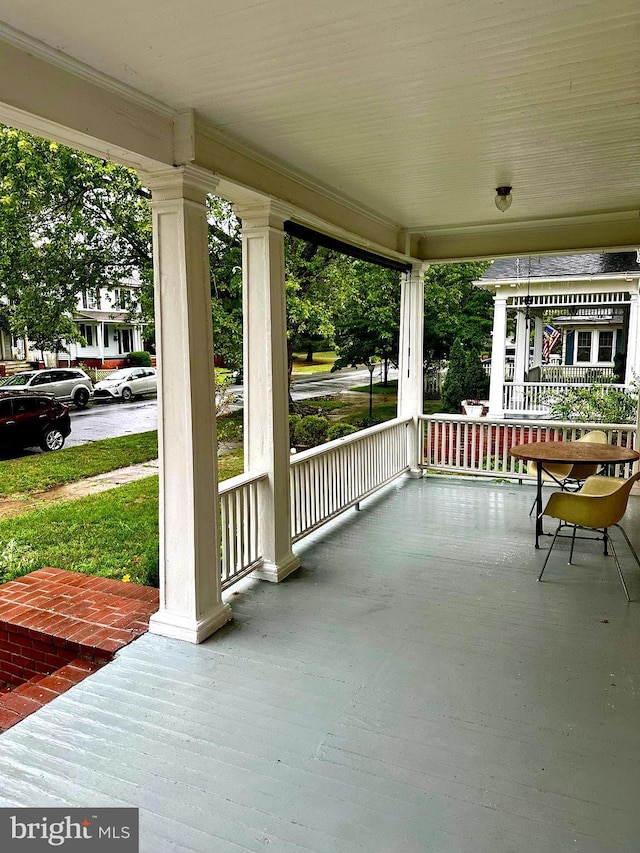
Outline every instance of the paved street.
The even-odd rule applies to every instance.
[[[71,407],[72,431],[64,445],[68,447],[75,446],[100,439],[144,432],[157,429],[157,401],[154,397],[136,401],[126,402],[104,402],[94,403],[84,410],[77,410]]]

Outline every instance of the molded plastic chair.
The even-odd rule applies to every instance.
[[[572,487],[576,488],[590,476],[595,475],[599,467],[598,463],[547,463],[542,469],[542,482],[555,482],[563,490]],[[607,435],[602,430],[594,430],[575,440],[579,442],[590,442],[604,444],[608,443]],[[532,460],[527,465],[527,472],[537,477],[538,463]],[[529,514],[531,516],[536,504],[535,498]]]
[[[563,527],[573,527],[571,549],[568,563],[572,562],[577,529],[600,531],[604,534],[600,537],[580,537],[604,542],[604,555],[608,554],[609,543],[627,599],[630,600],[626,584],[613,543],[608,533],[608,528],[614,526],[620,529],[639,567],[640,560],[626,533],[619,523],[625,513],[631,488],[640,478],[640,471],[630,478],[623,480],[619,478],[600,476],[589,476],[579,492],[569,492],[563,491],[552,494],[543,512],[544,515],[559,519],[559,523],[538,579],[540,581],[560,532]]]

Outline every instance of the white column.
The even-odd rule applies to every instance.
[[[97,329],[98,331],[98,356],[102,364],[104,364],[104,338],[105,322],[101,321],[98,325]]]
[[[627,347],[626,355],[625,384],[628,385],[633,381],[634,377],[640,375],[640,335],[639,312],[639,298],[637,290],[631,294],[630,298]]]
[[[219,540],[214,371],[206,208],[207,192],[215,189],[215,180],[209,172],[188,165],[142,177],[152,192],[156,333],[159,362],[158,421],[160,470],[160,609],[150,620],[150,632],[198,643],[229,621],[232,609],[221,601]]]
[[[424,374],[423,341],[424,319],[424,276],[429,267],[429,264],[414,264],[409,272],[404,275],[401,290],[398,393],[397,412],[398,417],[412,417],[412,424],[408,431],[408,463],[410,467],[409,475],[415,477],[422,476],[422,450],[418,444],[421,433],[418,417],[424,413]]]
[[[507,296],[496,292],[494,299],[494,310],[492,340],[491,367],[488,417],[500,418],[504,416],[503,401],[505,378],[505,361],[507,318]]]
[[[289,410],[286,331],[286,315],[284,262],[284,222],[287,217],[285,207],[266,199],[263,203],[238,208],[234,211],[242,221],[243,267],[243,354],[244,396],[244,447],[245,471],[266,472],[269,478],[260,484],[260,541],[265,564],[254,574],[259,578],[275,582],[281,581],[299,567],[299,558],[293,553],[291,540]]]
[[[539,315],[534,315],[534,345],[533,362],[534,366],[541,366],[543,358],[542,354],[543,348],[543,318]]]
[[[524,311],[516,311],[516,329],[515,350],[514,373],[514,382],[521,383],[525,381],[525,377],[528,366],[528,355],[529,351],[528,332],[528,325]]]

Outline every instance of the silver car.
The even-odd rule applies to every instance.
[[[149,394],[155,394],[157,390],[157,380],[155,367],[132,367],[116,370],[104,379],[95,384],[95,397],[105,399],[120,399],[124,401],[129,401],[134,397]]]
[[[32,392],[51,394],[58,400],[74,403],[77,408],[85,408],[94,395],[93,385],[88,375],[82,370],[78,368],[53,368],[16,373],[2,382],[2,388],[20,389]]]

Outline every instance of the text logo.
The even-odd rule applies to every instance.
[[[60,850],[71,853],[139,853],[139,814],[137,808],[91,808],[87,809],[73,808],[69,809],[53,808],[0,808],[0,849],[5,853],[41,853],[45,851]]]

